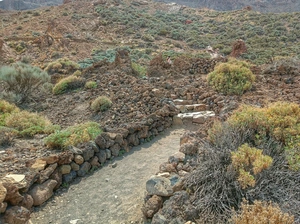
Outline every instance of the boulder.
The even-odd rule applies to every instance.
[[[33,204],[33,199],[31,195],[27,194],[23,195],[23,197],[24,197],[22,201],[19,205],[20,206],[27,208],[29,210],[32,208]]]
[[[7,191],[6,189],[0,181],[0,203],[2,203],[6,197]]]
[[[54,164],[49,165],[46,169],[41,171],[40,174],[38,181],[38,183],[42,183],[46,181],[54,171],[57,167],[57,163],[52,163]]]
[[[105,149],[106,157],[108,159],[112,158],[111,157],[111,150],[107,149]]]
[[[69,164],[71,163],[74,158],[74,156],[72,152],[70,151],[66,151],[60,154],[59,155],[58,165]]]
[[[139,145],[139,140],[136,134],[130,134],[130,136],[129,134],[127,138],[128,144],[129,145],[131,145],[135,146]]]
[[[89,143],[88,141],[88,148],[89,146],[92,150],[93,148],[94,153],[98,153],[99,152],[99,148],[95,142],[94,141],[90,141]]]
[[[47,164],[53,164],[58,162],[59,158],[59,156],[57,155],[49,155],[49,156],[41,158],[42,160],[46,161]]]
[[[177,172],[177,171],[173,164],[166,162],[164,163],[162,163],[159,168],[160,172],[169,172],[167,173]]]
[[[23,180],[22,179],[20,183],[11,177],[6,177],[2,179],[2,184],[6,189],[6,195],[4,200],[5,202],[9,202],[12,205],[17,205],[23,200],[23,196],[18,191],[26,187],[26,182]]]
[[[61,170],[57,168],[52,174],[50,177],[50,179],[55,180],[57,183],[55,187],[54,186],[54,190],[57,190],[60,186],[62,183],[62,173],[59,171]]]
[[[98,146],[100,149],[105,149],[106,147],[106,141],[103,137],[102,135],[98,135],[95,140],[95,142]]]
[[[73,162],[70,164],[72,170],[74,171],[78,171],[80,168],[80,167],[77,163]]]
[[[39,171],[44,170],[47,164],[47,163],[46,161],[41,159],[37,159],[32,165],[31,168],[35,170],[35,171]]]
[[[101,166],[99,162],[98,163],[99,160],[97,156],[94,156],[90,161],[91,166],[94,167],[100,167]]]
[[[60,170],[63,175],[66,174],[70,173],[71,171],[71,166],[69,165],[61,165],[60,168]]]
[[[198,144],[192,143],[186,143],[182,145],[181,144],[179,151],[187,155],[196,155],[198,151]]]
[[[36,206],[43,204],[46,201],[53,195],[53,191],[56,186],[59,183],[55,180],[50,179],[43,183],[44,184],[37,185],[30,190],[29,193],[32,196],[33,200],[33,205]]]
[[[68,183],[68,184],[72,182],[76,177],[77,175],[76,171],[71,171],[69,174],[63,175],[63,181],[64,183]]]
[[[113,147],[112,145],[110,149],[113,156],[118,156],[119,154],[120,149],[121,149],[119,145],[120,144],[114,144]]]
[[[80,165],[84,163],[84,158],[80,155],[75,155],[74,160],[76,164]]]
[[[107,155],[106,150],[100,150],[99,153],[96,154],[100,163],[103,164],[106,162]],[[110,150],[108,150],[110,154],[111,156]]]
[[[90,169],[91,168],[91,164],[88,162],[84,162],[81,166],[79,171],[77,172],[78,176],[82,177],[86,175]]]
[[[83,149],[83,153],[82,155],[85,161],[87,161],[94,156],[94,149],[90,147],[86,147]]]
[[[171,196],[173,193],[171,182],[169,179],[159,176],[152,176],[146,183],[146,189],[148,194],[150,195],[167,196]]]
[[[7,207],[7,203],[5,202],[1,203],[0,204],[0,214],[5,212]],[[1,220],[0,219],[0,221],[1,221]]]
[[[27,209],[21,206],[14,206],[8,209],[7,208],[4,218],[6,223],[11,224],[24,224],[28,223],[28,222],[30,218],[30,211]]]
[[[154,195],[143,205],[142,210],[142,211],[145,217],[150,218],[152,218],[154,214],[158,212],[158,211],[162,206],[163,202],[162,197],[155,195]]]

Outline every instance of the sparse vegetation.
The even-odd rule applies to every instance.
[[[46,138],[45,139],[45,144],[50,148],[56,148],[65,149],[69,146],[71,145],[75,146],[81,143],[87,142],[97,137],[102,131],[100,128],[99,124],[98,124],[94,122],[89,122],[77,125],[76,125],[69,127],[66,129],[57,131]]]
[[[255,77],[251,71],[248,64],[245,62],[231,59],[229,62],[219,64],[215,68],[215,70],[208,75],[208,82],[213,88],[219,92],[226,94],[236,94],[240,95],[251,88],[254,81],[255,81]]]
[[[101,112],[108,110],[111,107],[112,103],[112,102],[108,97],[104,96],[100,96],[98,97],[93,101],[91,105],[91,109],[96,112],[102,111]]]
[[[92,89],[97,87],[97,83],[94,81],[88,81],[87,83],[86,81],[85,88],[88,89]]]
[[[50,74],[58,73],[65,74],[71,73],[79,69],[79,64],[76,63],[72,61],[67,58],[60,58],[55,61],[48,64],[49,65],[45,68],[45,72],[46,71]]]
[[[40,69],[41,68],[31,66],[31,65],[20,62],[18,62],[10,66],[3,66],[0,70],[0,80],[5,82],[7,86],[6,91],[11,92],[17,95],[19,99],[17,103],[21,103],[33,95],[34,91],[38,90],[43,84],[49,82],[50,78],[48,74]]]

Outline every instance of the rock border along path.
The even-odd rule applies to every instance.
[[[173,127],[166,130],[150,142],[136,147],[131,151],[120,158],[116,159],[91,175],[77,180],[69,188],[64,190],[60,194],[59,192],[44,205],[35,209],[37,211],[31,214],[31,224],[45,224],[49,223],[54,224],[86,224],[84,223],[95,224],[146,223],[141,212],[141,208],[144,201],[145,191],[145,184],[149,177],[157,172],[161,163],[167,161],[168,157],[177,152],[178,153],[180,137],[186,129]]]

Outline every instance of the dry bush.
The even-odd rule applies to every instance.
[[[100,96],[98,97],[93,101],[91,105],[91,109],[96,112],[102,111],[106,111],[107,110],[111,107],[112,103],[112,102],[108,97],[104,96]]]
[[[57,95],[72,90],[79,88],[84,86],[85,82],[84,81],[81,77],[77,77],[77,76],[72,75],[70,76],[69,76],[60,80],[53,88],[53,94]]]
[[[241,206],[241,211],[237,213],[235,211],[232,218],[232,222],[235,224],[293,224],[294,222],[294,218],[293,216],[283,212],[277,204],[270,202],[269,203],[260,201],[254,201],[254,205],[249,205],[249,203],[245,201],[244,200]]]
[[[266,66],[265,67],[263,70],[263,74],[278,75],[283,75],[296,76],[300,74],[300,59],[299,59],[295,57],[278,57],[273,59],[272,63]]]
[[[13,140],[17,135],[18,133],[19,132],[14,129],[5,127],[4,126],[0,126],[0,146],[6,146],[10,145],[13,141]]]
[[[20,111],[18,107],[17,107],[13,104],[11,104],[6,101],[2,100],[0,100],[0,126],[4,126],[5,124],[5,120],[10,114],[19,112]]]
[[[69,74],[75,71],[80,68],[79,64],[76,64],[78,63],[72,61],[67,58],[61,58],[57,60],[48,64],[48,66],[44,69],[50,74],[58,73],[65,74]]]

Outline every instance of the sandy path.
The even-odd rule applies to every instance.
[[[39,207],[31,216],[31,222],[34,224],[92,224],[104,224],[137,223],[147,223],[144,219],[140,209],[142,205],[145,193],[145,184],[149,177],[157,172],[160,164],[168,159],[169,156],[178,151],[180,137],[184,131],[183,129],[173,129],[167,130],[150,142],[134,148],[130,153],[126,154],[121,158],[116,158],[117,167],[112,168],[111,164],[108,164],[93,174],[78,181],[48,201],[46,205]]]

